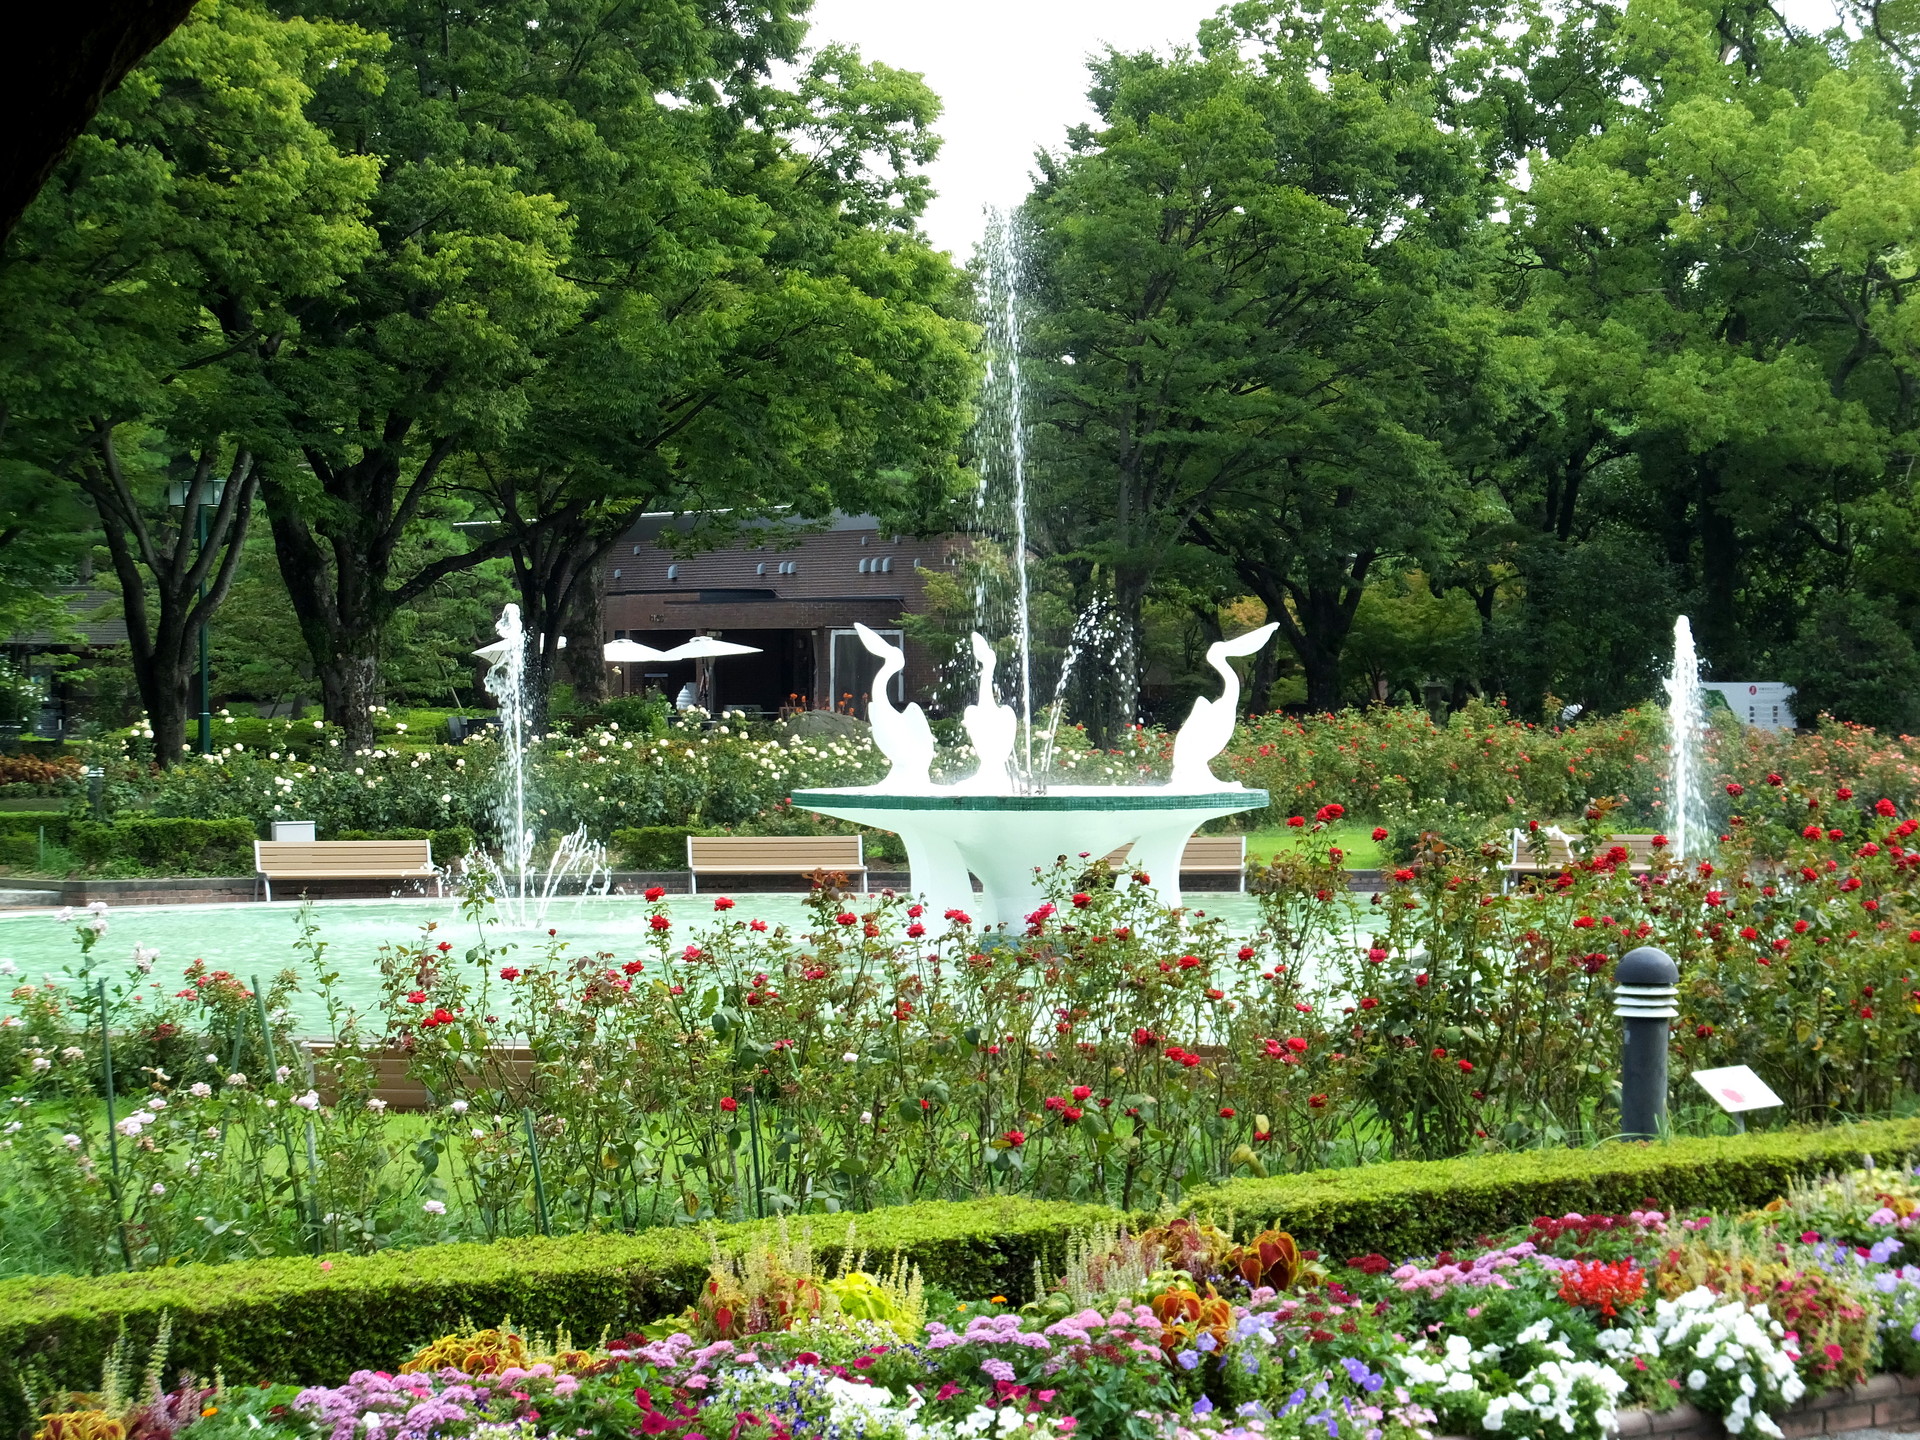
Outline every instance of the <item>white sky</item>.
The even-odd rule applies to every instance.
[[[1017,204],[1027,193],[1035,150],[1060,146],[1068,126],[1090,120],[1085,61],[1109,44],[1127,51],[1191,43],[1199,22],[1217,10],[1222,0],[966,0],[814,0],[810,41],[854,43],[866,58],[922,74],[946,107],[937,127],[945,145],[929,173],[936,191],[923,223],[933,242],[964,264],[982,232],[984,208]],[[1832,23],[1833,0],[1785,0],[1784,12],[1793,23],[1820,29]]]
[[[1015,205],[1026,195],[1035,150],[1060,146],[1068,126],[1093,119],[1084,97],[1088,81],[1085,60],[1109,43],[1127,51],[1192,42],[1198,23],[1217,9],[1222,0],[967,0],[816,0],[810,13],[812,43],[841,42],[857,45],[865,58],[922,74],[946,107],[937,126],[945,145],[929,173],[937,192],[923,223],[933,242],[965,263],[982,232],[985,207]]]

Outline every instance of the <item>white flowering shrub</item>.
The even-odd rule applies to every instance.
[[[1421,1349],[1395,1358],[1417,1395],[1428,1401],[1450,1426],[1524,1437],[1571,1437],[1575,1440],[1600,1440],[1615,1428],[1617,1403],[1629,1384],[1610,1364],[1579,1358],[1564,1336],[1554,1333],[1552,1322],[1544,1317],[1520,1332],[1511,1345],[1488,1344],[1477,1348],[1464,1336],[1450,1335],[1437,1350]]]
[[[1771,1416],[1799,1400],[1807,1390],[1785,1345],[1785,1328],[1770,1316],[1766,1307],[1729,1299],[1702,1286],[1671,1300],[1657,1300],[1653,1324],[1603,1331],[1598,1341],[1617,1362],[1660,1357],[1679,1370],[1685,1397],[1699,1408],[1720,1415],[1729,1434],[1743,1434],[1749,1426],[1765,1436],[1778,1437],[1783,1433]]]

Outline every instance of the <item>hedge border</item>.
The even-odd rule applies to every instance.
[[[510,1314],[518,1324],[551,1331],[563,1325],[582,1340],[624,1331],[689,1303],[710,1253],[705,1231],[662,1227],[642,1232],[443,1245],[360,1257],[284,1258],[93,1277],[28,1277],[0,1282],[0,1434],[23,1426],[22,1365],[33,1365],[57,1386],[90,1389],[121,1326],[138,1342],[150,1338],[163,1312],[172,1316],[171,1364],[242,1383],[267,1378],[336,1382],[357,1368],[392,1368],[417,1344],[468,1319],[488,1324]],[[1228,1183],[1190,1196],[1186,1208],[1245,1234],[1275,1223],[1336,1261],[1378,1250],[1400,1259],[1515,1225],[1543,1213],[1623,1211],[1650,1201],[1669,1211],[1759,1206],[1784,1191],[1790,1181],[1874,1157],[1887,1163],[1920,1150],[1920,1118],[1823,1129],[1381,1165]],[[1072,1233],[1123,1218],[1109,1207],[1014,1198],[897,1206],[858,1216],[807,1216],[817,1251],[831,1263],[853,1220],[857,1245],[878,1257],[901,1252],[932,1282],[960,1293],[1027,1295],[1036,1259],[1057,1264]],[[770,1221],[716,1227],[721,1245],[736,1250],[770,1229]]]

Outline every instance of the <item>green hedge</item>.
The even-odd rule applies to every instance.
[[[648,871],[683,870],[687,868],[686,838],[701,832],[690,827],[676,826],[647,826],[616,829],[611,836],[612,846],[618,865],[627,869]]]
[[[111,823],[75,819],[69,827],[69,844],[89,867],[121,862],[177,874],[253,875],[254,869],[253,843],[257,837],[253,821],[243,818],[207,819],[124,817]]]
[[[44,826],[46,841],[65,845],[74,818],[61,811],[0,811],[0,836],[11,837],[23,836],[30,841],[37,841],[40,831]]]
[[[337,1383],[358,1368],[393,1368],[422,1342],[472,1319],[484,1324],[504,1318],[548,1332],[563,1325],[587,1343],[608,1329],[616,1335],[686,1306],[704,1275],[710,1249],[703,1231],[663,1227],[635,1234],[522,1239],[383,1252],[369,1257],[287,1258],[86,1278],[52,1277],[0,1281],[0,1433],[13,1434],[25,1423],[20,1383],[24,1366],[37,1370],[56,1386],[86,1389],[98,1385],[103,1360],[121,1328],[140,1344],[150,1339],[163,1313],[172,1317],[171,1365],[240,1383],[271,1379]],[[1036,1257],[1058,1257],[1063,1237],[1106,1216],[1102,1208],[999,1198],[967,1204],[941,1202],[893,1208],[857,1217],[857,1246],[880,1258],[902,1251],[934,1282],[968,1294],[1003,1290],[1026,1297]],[[837,1259],[850,1217],[816,1216],[804,1221],[827,1262]],[[721,1242],[736,1249],[770,1226],[760,1222],[719,1228]]]
[[[1893,1163],[1920,1150],[1920,1120],[1910,1119],[1810,1131],[1792,1130],[1725,1137],[1682,1139],[1660,1144],[1609,1144],[1594,1150],[1527,1151],[1432,1162],[1402,1162],[1225,1184],[1194,1196],[1194,1210],[1246,1232],[1273,1223],[1337,1261],[1376,1251],[1396,1260],[1511,1227],[1541,1215],[1621,1213],[1650,1204],[1669,1213],[1752,1208],[1782,1194],[1792,1179],[1857,1164],[1869,1153],[1880,1163]]]
[[[165,1313],[173,1317],[172,1363],[241,1383],[270,1378],[336,1383],[356,1368],[391,1368],[419,1343],[468,1320],[490,1324],[509,1314],[522,1325],[549,1330],[564,1325],[582,1340],[625,1330],[685,1306],[704,1272],[708,1250],[703,1232],[656,1228],[640,1233],[437,1246],[361,1257],[287,1258],[86,1278],[38,1277],[0,1282],[0,1433],[24,1424],[19,1387],[22,1365],[35,1366],[57,1385],[88,1389],[120,1328],[144,1342]],[[1394,1164],[1231,1183],[1194,1194],[1190,1208],[1246,1234],[1275,1222],[1335,1261],[1378,1250],[1397,1260],[1551,1214],[1624,1211],[1651,1202],[1669,1212],[1757,1207],[1784,1191],[1790,1180],[1857,1163],[1867,1153],[1887,1164],[1920,1149],[1920,1119],[1830,1129]],[[1029,1298],[1035,1259],[1056,1271],[1071,1233],[1120,1216],[1104,1207],[1012,1199],[893,1207],[858,1217],[856,1245],[881,1258],[901,1250],[934,1282],[961,1294]],[[845,1235],[845,1218],[816,1215],[804,1221],[829,1264]],[[720,1227],[721,1243],[736,1249],[769,1227],[759,1223]]]
[[[354,841],[377,840],[430,840],[432,857],[438,866],[466,855],[474,848],[475,834],[468,826],[454,826],[431,830],[414,827],[403,827],[380,830],[342,830],[324,837],[331,840]]]

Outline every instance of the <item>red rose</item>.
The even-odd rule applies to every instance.
[[[407,998],[408,1002],[416,1005],[425,1003],[428,998],[426,992],[416,990],[408,994]]]
[[[1456,1062],[1461,1073],[1465,1074],[1473,1072],[1474,1066],[1472,1062],[1466,1059],[1462,1059]]]
[[[738,1103],[736,1099],[729,1096],[721,1099],[719,1103],[721,1111],[728,1113],[735,1113],[738,1109]]]
[[[1077,1123],[1084,1116],[1084,1111],[1081,1107],[1069,1105],[1064,1107],[1060,1113],[1063,1122],[1067,1124]]]
[[[1385,948],[1373,947],[1368,950],[1367,958],[1371,963],[1378,964],[1383,963],[1388,957],[1389,952]]]
[[[665,896],[666,892],[664,887],[656,885],[647,889],[644,893],[644,898],[650,902],[657,902]]]
[[[734,908],[736,902],[729,897],[721,896],[714,899],[713,908],[717,911],[725,911]]]
[[[1237,958],[1242,961],[1248,961],[1254,959],[1256,952],[1252,946],[1241,946],[1237,953]]]
[[[1230,1119],[1234,1117],[1236,1112],[1233,1107],[1228,1106],[1224,1106],[1219,1109],[1219,1117],[1223,1119]]]
[[[1736,782],[1730,782],[1725,786],[1726,792],[1729,796],[1737,797],[1744,794],[1744,787]]]
[[[1383,827],[1375,827],[1372,832],[1372,838],[1376,843],[1387,839],[1389,833],[1387,829]]]
[[[1652,837],[1651,844],[1652,848],[1665,848],[1669,843],[1668,838],[1663,834],[1657,834]]]
[[[1016,1129],[1011,1129],[1003,1133],[1002,1139],[1010,1148],[1018,1148],[1023,1145],[1026,1137],[1023,1131]]]
[[[1309,1047],[1309,1042],[1301,1037],[1291,1037],[1285,1042],[1287,1047],[1296,1053],[1304,1053]]]
[[[761,919],[756,918],[749,921],[749,926],[750,930],[758,932],[763,932],[767,930],[767,922]]]
[[[508,966],[501,969],[499,973],[501,979],[509,982],[517,979],[522,972],[516,967]]]
[[[1842,801],[1852,800],[1854,792],[1850,788],[1844,787],[1840,787],[1836,792],[1837,798]]]
[[[670,930],[672,923],[668,916],[657,914],[650,917],[649,922],[650,928],[656,932],[664,932]]]
[[[1071,903],[1077,908],[1084,908],[1091,904],[1091,896],[1083,892],[1077,892],[1071,898]]]
[[[953,923],[963,926],[971,925],[971,918],[964,912],[958,909],[950,909],[945,912],[944,918]]]
[[[1292,828],[1301,828],[1305,826],[1307,820],[1302,816],[1296,815],[1288,818],[1287,825]]]

